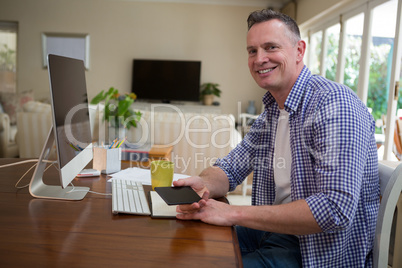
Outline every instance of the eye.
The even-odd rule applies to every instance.
[[[249,55],[253,55],[256,54],[257,50],[255,49],[249,49],[248,52]]]
[[[267,46],[266,49],[267,51],[271,51],[277,49],[278,47],[279,46],[270,45],[272,46]]]

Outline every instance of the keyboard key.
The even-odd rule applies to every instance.
[[[122,180],[112,179],[112,211],[114,214],[121,213],[133,214],[142,215],[151,215],[150,211],[143,187],[141,182],[135,182],[128,180]]]

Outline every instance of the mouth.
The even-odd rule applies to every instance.
[[[270,72],[274,70],[276,67],[272,68],[269,68],[256,71],[260,74],[265,74]]]

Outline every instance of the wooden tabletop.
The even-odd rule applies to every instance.
[[[174,219],[153,219],[149,216],[113,215],[111,211],[111,196],[104,196],[90,193],[81,201],[66,201],[37,199],[30,196],[28,188],[16,189],[15,184],[18,180],[33,163],[29,163],[13,167],[0,168],[0,267],[241,267],[241,259],[236,234],[233,228],[213,226],[197,221],[182,221]],[[74,179],[74,186],[89,186],[93,192],[111,193],[111,186],[103,174],[101,177]],[[57,172],[52,166],[45,174],[44,179],[47,184],[54,184]],[[0,166],[23,159],[4,159],[0,160]],[[31,173],[21,181],[20,185],[29,184]]]

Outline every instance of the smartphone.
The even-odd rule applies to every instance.
[[[155,190],[168,205],[174,205],[191,204],[195,202],[201,201],[201,197],[189,186],[184,186],[182,187],[155,187]]]

